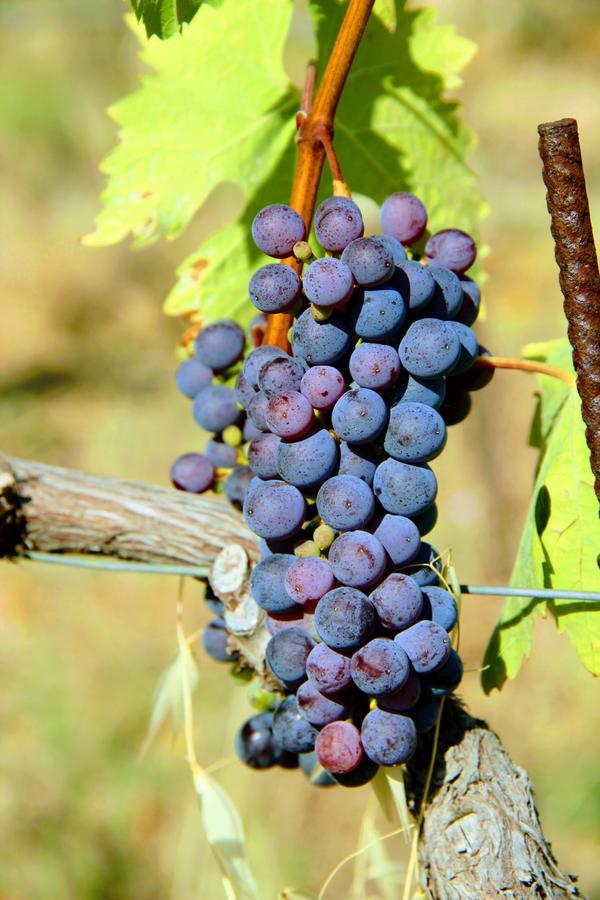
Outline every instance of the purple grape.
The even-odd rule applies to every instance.
[[[421,680],[411,667],[407,680],[403,686],[396,691],[378,698],[378,705],[383,709],[399,712],[409,710],[417,704],[421,695]]]
[[[282,441],[278,446],[277,455],[277,464],[278,474],[286,481],[303,490],[314,488],[333,475],[337,466],[339,455],[337,444],[329,432],[324,429],[319,429],[313,434],[301,440],[290,443]]]
[[[219,619],[215,619],[203,630],[203,646],[208,655],[217,662],[233,662],[238,658],[239,654],[235,651],[230,653],[227,647],[228,643],[228,633],[224,622]]]
[[[458,616],[458,612],[456,602],[452,594],[448,591],[439,587],[433,586],[428,586],[423,588],[424,600],[423,613],[423,617],[430,620],[439,625],[448,632],[452,631],[457,622]]]
[[[364,527],[372,517],[375,507],[373,492],[365,482],[355,476],[339,475],[331,478],[322,485],[317,494],[317,509],[320,516],[326,523],[336,530],[345,531]]]
[[[455,384],[453,379],[449,379],[445,400],[439,409],[440,414],[443,418],[447,426],[450,426],[458,424],[466,419],[471,410],[472,402],[468,391],[460,388],[458,384]]]
[[[269,430],[283,438],[295,440],[305,436],[311,429],[314,419],[313,409],[308,400],[298,391],[287,391],[269,398],[265,419]]]
[[[415,243],[424,233],[427,223],[427,212],[421,201],[413,194],[406,192],[398,192],[389,196],[381,206],[381,226],[384,233],[392,235],[403,244],[408,245]]]
[[[428,534],[434,528],[438,518],[438,511],[435,503],[424,512],[424,513],[411,517],[419,532],[422,537]]]
[[[306,557],[296,559],[286,571],[284,582],[285,589],[290,598],[302,605],[317,601],[334,587],[335,579],[329,563],[324,559],[317,557]]]
[[[296,695],[299,709],[309,723],[317,728],[322,728],[331,722],[345,718],[347,712],[344,705],[320,693],[310,681],[306,681],[299,687]]]
[[[358,648],[372,636],[377,624],[377,616],[374,607],[365,594],[351,587],[340,587],[329,592],[318,603],[315,615],[315,628],[320,638],[332,649],[348,651]]]
[[[300,389],[302,394],[306,397],[314,409],[326,411],[331,409],[346,390],[346,383],[341,373],[336,368],[329,366],[314,366],[306,371],[302,377]]]
[[[395,641],[387,638],[375,638],[356,651],[352,657],[351,664],[351,672],[354,683],[360,690],[369,696],[376,697],[393,692],[402,687],[409,677],[410,669],[410,663],[407,655]]]
[[[337,775],[343,775],[357,768],[364,756],[360,733],[356,727],[349,722],[335,721],[325,726],[316,736],[315,749],[319,763],[327,771]]]
[[[250,281],[248,290],[251,300],[255,307],[266,313],[275,313],[288,312],[299,297],[301,292],[301,281],[297,273],[289,266],[279,263],[271,263],[262,267],[255,272]]]
[[[426,733],[434,729],[436,725],[438,717],[440,705],[440,699],[423,694],[418,702],[409,712],[410,717],[414,722],[418,734]]]
[[[277,455],[278,447],[281,441],[279,437],[273,434],[265,434],[250,442],[248,450],[248,463],[254,474],[264,479],[268,479],[277,478],[278,474],[277,461]]]
[[[335,363],[347,354],[351,345],[351,338],[348,325],[344,318],[335,312],[326,322],[316,322],[310,309],[306,309],[295,322],[292,343],[294,355],[303,358],[312,366]]]
[[[396,381],[400,373],[400,363],[398,352],[392,346],[374,343],[362,343],[354,350],[349,361],[350,372],[354,380],[360,387],[372,389],[378,391],[382,391],[392,386]]]
[[[450,694],[457,688],[461,681],[463,676],[463,667],[462,662],[458,654],[455,650],[451,650],[450,656],[446,662],[431,675],[427,676],[424,680],[424,685],[432,696],[437,697],[442,697]]]
[[[416,524],[410,519],[404,516],[385,514],[374,533],[375,537],[381,542],[389,558],[394,566],[404,565],[414,559],[418,552],[420,544],[420,534]]]
[[[400,344],[399,353],[402,364],[409,373],[419,378],[432,378],[449,373],[459,360],[461,347],[459,339],[446,322],[431,318],[425,318],[412,323],[409,327]]]
[[[394,459],[411,463],[424,463],[434,458],[440,454],[446,442],[446,426],[440,414],[430,406],[420,403],[402,402],[391,409],[388,427],[384,441],[384,449]]]
[[[341,197],[330,197],[321,203],[317,209],[314,218],[314,226],[317,239],[322,247],[327,251],[333,253],[340,253],[353,240],[362,236],[364,228],[362,217],[359,207],[349,198]]]
[[[253,239],[257,247],[268,256],[281,259],[290,256],[296,243],[305,239],[306,235],[306,229],[303,221],[299,214],[289,206],[284,204],[271,204],[260,210],[253,220],[251,231]]]
[[[311,651],[307,659],[307,674],[309,679],[323,695],[336,695],[346,690],[351,685],[350,660],[346,657],[336,652],[323,643],[319,643]]]
[[[421,311],[432,299],[436,289],[436,284],[428,268],[415,260],[403,262],[397,268],[393,280],[393,284],[401,294],[408,309],[412,312]]]
[[[198,334],[195,341],[195,348],[197,359],[206,366],[216,371],[221,371],[233,365],[243,354],[245,343],[245,336],[242,328],[233,320],[225,319],[213,323],[203,328]]]
[[[394,406],[399,403],[422,403],[435,409],[440,407],[446,395],[446,382],[443,376],[432,378],[418,378],[403,371],[388,397],[390,406]]]
[[[361,339],[369,341],[376,341],[390,338],[398,332],[406,317],[406,307],[402,296],[398,291],[388,287],[375,288],[359,293],[353,302],[350,311],[355,332]]]
[[[481,293],[479,288],[475,281],[463,274],[460,278],[463,294],[463,303],[455,320],[471,327],[478,317],[481,303]]]
[[[386,512],[410,517],[418,515],[425,511],[435,500],[437,492],[437,482],[434,474],[427,465],[416,466],[391,459],[387,459],[376,468],[373,484],[373,490]]]
[[[440,265],[430,265],[428,270],[436,283],[436,288],[433,299],[427,310],[429,316],[441,319],[453,319],[458,315],[464,301],[464,294],[461,282],[455,273]]]
[[[246,411],[250,422],[261,432],[266,432],[269,430],[267,422],[267,415],[269,400],[265,394],[261,391],[257,391],[248,406]]]
[[[351,445],[345,442],[341,442],[340,447],[340,458],[338,474],[343,475],[351,475],[360,479],[370,486],[372,485],[374,475],[377,465],[375,457],[373,453],[369,448],[359,445]]]
[[[293,753],[306,753],[314,750],[316,737],[318,733],[314,727],[310,725],[300,711],[295,696],[288,696],[276,709],[273,716],[273,735],[276,741],[283,749]]]
[[[452,375],[452,388],[461,391],[474,391],[482,389],[488,385],[493,378],[495,370],[493,367],[482,364],[476,359],[472,367],[466,372],[459,376]],[[490,352],[482,346],[478,346],[478,356],[488,357],[491,356]]]
[[[386,567],[386,555],[383,546],[377,538],[366,531],[347,531],[335,539],[329,551],[329,561],[335,578],[343,585],[359,588],[365,588],[374,584],[382,577]]]
[[[203,455],[195,453],[188,453],[178,457],[171,466],[170,477],[173,484],[177,489],[193,493],[202,493],[213,485],[215,473],[213,464]]]
[[[282,355],[282,349],[271,345],[263,345],[250,352],[244,360],[242,370],[246,383],[255,389],[258,389],[258,378],[261,368],[269,361]]]
[[[391,255],[395,266],[401,265],[407,261],[407,254],[404,246],[399,240],[391,235],[385,234],[379,234],[374,236],[375,239],[383,244]]]
[[[221,442],[209,439],[204,448],[204,454],[211,464],[216,468],[231,468],[235,466],[238,454],[237,448]]]
[[[307,632],[302,628],[287,628],[271,637],[266,647],[265,654],[265,661],[272,674],[288,688],[295,688],[306,679],[306,660],[315,643]]]
[[[253,398],[257,389],[248,382],[243,372],[240,372],[236,379],[234,389],[234,395],[237,403],[245,410]]]
[[[181,363],[178,368],[175,375],[175,379],[177,387],[184,396],[193,400],[201,389],[211,384],[213,377],[213,371],[194,357]]]
[[[225,494],[231,503],[240,507],[243,505],[244,500],[248,486],[253,476],[251,469],[247,466],[236,466],[225,480],[224,487]]]
[[[304,367],[300,361],[282,353],[282,355],[266,362],[260,369],[258,379],[258,387],[269,398],[286,391],[299,391],[304,371]]]
[[[433,672],[446,662],[450,654],[451,648],[450,639],[447,632],[441,626],[429,621],[420,621],[405,630],[399,632],[394,639],[406,652],[417,674],[427,674]]]
[[[394,272],[394,263],[391,253],[383,243],[372,237],[354,239],[342,252],[342,260],[350,269],[357,283],[363,287],[374,287],[390,279]]]
[[[445,267],[460,275],[470,268],[474,262],[477,254],[477,249],[474,240],[466,233],[458,229],[444,229],[431,236],[427,242],[425,252],[427,259]]]
[[[274,741],[272,730],[273,714],[269,712],[263,712],[249,718],[237,732],[234,744],[237,755],[250,768],[261,770],[273,767],[280,761],[283,751]]]
[[[459,359],[451,373],[452,376],[460,375],[470,369],[478,355],[479,346],[477,337],[473,330],[468,326],[458,322],[449,322],[449,327],[453,329],[459,340],[461,348]]]
[[[406,763],[415,752],[417,744],[417,735],[415,725],[411,718],[399,714],[387,712],[379,709],[375,709],[368,713],[363,721],[361,729],[361,736],[365,752],[372,761],[381,765],[392,766]]]
[[[286,613],[277,613],[267,614],[266,619],[266,624],[268,632],[272,636],[285,629],[290,628],[304,628],[304,614],[301,607],[298,607],[293,610]]]
[[[193,402],[192,410],[195,420],[200,427],[209,432],[221,432],[228,426],[235,423],[240,414],[233,391],[228,387],[221,385],[210,385],[200,391]]]
[[[309,265],[303,274],[302,287],[305,296],[311,303],[324,308],[334,307],[344,303],[350,298],[354,287],[354,280],[351,270],[342,260],[332,257],[325,257],[316,260]]]
[[[281,540],[294,536],[300,529],[304,521],[306,512],[306,505],[303,497],[298,489],[281,481],[276,480],[266,482],[247,493],[244,503],[243,512],[246,523],[259,537],[276,540]]]
[[[410,564],[405,567],[404,571],[422,588],[432,585],[437,585],[439,581],[438,573],[441,572],[442,565],[439,553],[432,545],[426,542],[422,541],[417,554]]]
[[[263,435],[265,433],[259,428],[247,417],[243,425],[243,441],[248,442]]]
[[[399,630],[404,629],[413,624],[419,619],[423,606],[423,597],[420,587],[412,578],[400,573],[392,573],[371,593],[370,598],[383,625],[390,629]]]
[[[371,443],[381,434],[387,424],[388,412],[385,402],[376,392],[366,388],[358,388],[346,392],[337,402],[332,413],[332,424],[339,437],[347,442],[358,444]]]
[[[291,565],[296,561],[296,557],[290,554],[276,553],[262,560],[253,568],[250,580],[250,592],[254,600],[261,608],[270,613],[294,613],[301,616],[302,612],[286,591],[284,583],[285,576]]]
[[[316,753],[312,753],[298,754],[299,767],[309,779],[310,783],[318,787],[329,787],[336,785],[336,780],[327,772],[322,769],[317,761]],[[317,766],[319,770],[316,775],[314,773]]]
[[[374,778],[379,769],[378,765],[365,756],[356,768],[347,773],[333,776],[336,783],[349,788],[364,786]]]

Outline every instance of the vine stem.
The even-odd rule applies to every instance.
[[[476,364],[484,367],[517,370],[545,375],[559,379],[568,384],[570,388],[575,388],[575,378],[568,372],[559,368],[539,362],[514,358],[491,356],[478,356],[476,360]]]
[[[297,137],[298,151],[290,204],[301,216],[308,232],[311,224],[326,153],[323,136],[331,141],[336,110],[349,72],[372,10],[375,0],[350,0],[349,4],[313,103],[306,115],[299,117],[299,128]],[[288,334],[293,322],[293,315],[284,313],[269,314],[264,342],[287,351],[289,347]],[[284,261],[299,273],[303,263],[291,257]],[[313,76],[309,65],[303,101],[311,89],[307,80]],[[343,179],[337,179],[334,172],[334,179],[339,185],[344,184]]]

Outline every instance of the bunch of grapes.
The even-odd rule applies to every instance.
[[[478,286],[465,274],[476,258],[476,245],[465,232],[451,228],[426,237],[427,213],[419,198],[403,192],[390,195],[381,207],[381,234],[365,237],[361,211],[349,197],[330,197],[318,207],[314,222],[316,238],[327,255],[315,259],[301,218],[291,207],[276,203],[258,212],[251,230],[258,248],[276,260],[255,272],[248,291],[261,314],[292,313],[291,353],[270,345],[260,345],[245,357],[233,390],[212,385],[201,389],[193,403],[198,423],[224,436],[243,414],[254,433],[244,448],[243,473],[243,515],[260,541],[262,559],[253,570],[250,587],[254,600],[265,612],[270,635],[265,662],[285,695],[273,708],[250,718],[238,734],[237,751],[253,768],[298,764],[308,773],[321,766],[314,783],[356,785],[370,780],[379,767],[406,763],[416,749],[418,734],[434,727],[441,698],[455,689],[462,678],[462,665],[449,639],[458,617],[454,596],[442,586],[440,553],[423,539],[435,525],[437,481],[428,463],[443,451],[447,428],[468,414],[471,391],[485,386],[492,371],[475,363],[484,351],[471,328],[481,305]],[[240,358],[244,339],[229,323],[215,323],[199,333],[194,362],[220,373]],[[204,345],[219,347],[214,356],[205,356]],[[212,328],[218,340],[207,340]]]

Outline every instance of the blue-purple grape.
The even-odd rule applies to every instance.
[[[463,667],[462,662],[456,650],[452,650],[446,662],[441,666],[432,674],[423,678],[423,683],[429,693],[435,697],[440,697],[448,695],[455,691],[462,679],[463,675]]]
[[[322,365],[309,368],[303,375],[300,388],[301,392],[308,400],[315,409],[325,411],[332,409],[336,402],[346,392],[346,383],[339,370],[331,366]]]
[[[315,233],[318,241],[325,250],[332,253],[340,253],[352,241],[362,236],[364,228],[362,216],[359,208],[350,198],[340,197],[330,197],[321,203],[317,209],[314,218]]]
[[[243,441],[248,442],[264,434],[265,432],[254,424],[251,419],[247,417],[244,422],[242,431],[243,433]]]
[[[248,486],[253,477],[251,469],[247,466],[236,466],[228,476],[224,483],[224,492],[230,502],[237,506],[242,507]]]
[[[436,288],[433,299],[428,306],[427,314],[431,317],[447,320],[456,318],[462,306],[464,294],[460,280],[451,270],[439,265],[431,265],[428,270],[436,283]]]
[[[422,403],[402,402],[392,408],[384,441],[384,449],[392,457],[397,460],[410,463],[426,463],[440,454],[446,442],[446,426],[442,417],[435,409]]]
[[[298,689],[296,694],[298,706],[302,714],[310,724],[317,728],[322,728],[331,722],[345,718],[347,711],[345,705],[320,693],[310,681],[305,681]]]
[[[401,368],[398,353],[394,347],[388,345],[375,343],[362,343],[354,350],[350,357],[349,364],[350,372],[354,380],[360,387],[367,388],[377,391],[382,391],[392,386],[398,378]]]
[[[401,573],[392,573],[371,593],[370,599],[374,606],[383,625],[388,628],[395,630],[404,629],[414,624],[420,617],[423,606],[423,599],[422,592],[418,584],[411,578]]]
[[[405,245],[412,245],[424,234],[427,223],[427,212],[422,202],[413,194],[406,192],[396,192],[388,197],[381,206],[381,226],[384,233],[392,235]]]
[[[421,588],[433,585],[438,585],[439,581],[439,574],[442,568],[442,564],[439,552],[432,545],[422,540],[416,557],[410,563],[406,565],[404,570]]]
[[[203,455],[196,453],[188,453],[178,457],[171,466],[170,477],[173,484],[178,490],[186,491],[192,493],[201,493],[207,490],[214,483],[215,472],[213,464]]]
[[[439,409],[444,400],[446,393],[446,379],[442,376],[431,378],[418,378],[403,371],[395,385],[387,396],[390,406],[394,406],[399,403],[422,403],[435,409]]]
[[[306,397],[298,391],[287,391],[281,394],[277,394],[269,399],[265,419],[270,431],[288,440],[297,440],[308,434],[312,427],[314,419],[313,409]]]
[[[306,512],[306,506],[304,498],[298,489],[279,480],[265,482],[247,493],[244,503],[243,512],[246,523],[259,537],[274,540],[281,540],[294,536],[300,529],[304,521]]]
[[[438,515],[437,505],[434,502],[425,512],[411,517],[413,521],[418,529],[421,536],[422,537],[431,532],[437,523]]]
[[[277,478],[278,474],[277,460],[278,448],[281,440],[277,435],[271,434],[264,434],[250,442],[248,449],[248,463],[254,474],[264,479],[270,479]]]
[[[386,340],[394,336],[400,329],[406,317],[406,307],[403,297],[399,291],[388,286],[365,290],[357,294],[356,298],[352,303],[350,313],[354,329],[358,337],[368,341]]]
[[[423,587],[424,602],[423,613],[423,617],[430,620],[439,625],[448,632],[452,631],[457,622],[458,616],[458,612],[456,602],[452,594],[448,591],[442,588],[430,585]]]
[[[349,658],[333,650],[325,643],[319,643],[311,651],[307,659],[307,674],[309,679],[321,693],[327,696],[332,695],[336,696],[347,689],[352,683]]]
[[[325,522],[333,528],[340,531],[347,531],[364,527],[372,517],[375,507],[375,500],[371,488],[363,481],[355,476],[339,475],[328,479],[320,488],[317,495],[317,509],[320,516]]]
[[[283,749],[293,753],[307,753],[314,750],[316,737],[318,733],[315,728],[311,725],[301,713],[295,696],[288,696],[277,708],[273,715],[273,735],[276,741]]]
[[[445,229],[432,235],[427,242],[425,252],[427,259],[447,268],[460,275],[467,271],[475,261],[477,253],[476,244],[470,235],[458,229]]]
[[[287,482],[303,490],[314,488],[333,475],[337,468],[339,453],[337,445],[329,432],[324,429],[320,429],[310,436],[298,441],[292,442],[281,441],[277,449],[277,456],[276,461],[278,474]]]
[[[224,622],[219,619],[215,619],[207,625],[203,632],[202,640],[204,649],[209,656],[216,661],[221,662],[233,662],[238,658],[239,654],[228,650],[228,633]]]
[[[354,280],[352,272],[346,263],[334,257],[323,257],[312,262],[303,273],[302,288],[307,299],[317,306],[326,308],[338,306],[346,302],[351,296],[354,286]]]
[[[366,715],[361,728],[361,736],[365,753],[372,761],[381,765],[392,766],[406,763],[415,752],[417,744],[417,733],[413,720],[407,716],[378,709],[374,709]]]
[[[421,514],[431,506],[435,500],[437,492],[437,482],[434,474],[427,465],[414,465],[405,463],[392,459],[387,459],[377,467],[373,482],[373,492],[382,505],[386,512],[411,517]]]
[[[196,358],[190,358],[181,363],[176,371],[175,378],[176,384],[181,394],[190,399],[194,399],[201,389],[211,384],[213,377],[213,371],[207,366],[202,363]]]
[[[280,263],[272,263],[259,268],[251,278],[248,289],[251,300],[255,307],[266,313],[279,313],[289,311],[293,306],[300,295],[302,286],[299,276],[291,267]]]
[[[471,327],[478,317],[481,303],[481,293],[479,288],[475,281],[463,274],[460,279],[463,290],[463,303],[455,320]]]
[[[273,767],[278,763],[284,751],[274,741],[272,730],[273,714],[269,712],[262,712],[248,719],[237,732],[234,743],[236,752],[241,761],[251,768],[261,770]]]
[[[419,378],[432,378],[443,375],[451,371],[459,360],[461,346],[458,337],[446,322],[433,318],[425,318],[413,322],[409,327],[400,344],[399,354],[402,364],[409,373]]]
[[[230,425],[236,422],[240,414],[233,391],[226,386],[213,384],[202,389],[193,401],[192,410],[194,418],[198,425],[205,430],[211,432],[220,432]]]
[[[372,636],[377,624],[377,615],[374,607],[365,594],[351,587],[339,587],[329,592],[320,600],[316,608],[314,624],[319,637],[332,649],[346,651],[353,650],[361,646]]]
[[[290,554],[275,553],[260,561],[254,566],[250,580],[250,591],[253,598],[260,607],[270,613],[284,613],[297,611],[298,615],[302,615],[295,602],[285,590],[285,575],[292,564],[296,561],[296,557]]]
[[[243,329],[233,320],[225,319],[213,323],[201,329],[195,340],[195,350],[197,359],[203,364],[213,370],[220,371],[228,368],[236,362],[243,354],[245,343],[245,335]]]
[[[387,559],[383,546],[375,536],[365,531],[346,531],[336,538],[330,548],[328,557],[331,568],[335,577],[341,584],[362,589],[371,586],[381,578],[385,571]]]
[[[259,389],[269,398],[286,391],[299,391],[304,373],[304,367],[301,361],[282,353],[282,355],[267,361],[259,370],[258,383]]]
[[[353,654],[351,661],[351,672],[354,683],[360,690],[369,696],[376,697],[393,692],[401,688],[408,678],[410,671],[410,663],[408,657],[404,651],[395,641],[388,638],[375,638],[367,643]]]
[[[471,368],[461,375],[457,376],[452,375],[452,384],[453,392],[456,390],[469,392],[480,390],[487,386],[493,378],[495,370],[492,366],[484,365],[477,358]],[[478,357],[487,357],[491,356],[490,352],[480,345],[478,348]]]
[[[295,560],[286,571],[284,582],[285,589],[290,598],[299,604],[304,605],[308,603],[313,603],[319,600],[334,587],[335,579],[331,568],[327,560],[317,557],[303,557]]]
[[[450,655],[451,647],[450,639],[445,629],[430,621],[422,620],[397,634],[395,639],[406,652],[417,674],[427,674],[433,672],[444,664]]]
[[[246,409],[248,420],[261,432],[267,432],[269,429],[267,422],[267,415],[269,400],[266,395],[261,391],[257,391]]]
[[[422,310],[433,298],[436,288],[436,283],[429,269],[416,260],[409,260],[397,266],[393,281],[393,285],[400,293],[408,309],[413,313]]]
[[[336,721],[325,726],[317,735],[315,745],[315,750],[319,763],[327,771],[337,775],[342,775],[352,771],[362,762],[364,755],[360,733],[353,724],[343,721]]]
[[[258,379],[261,368],[269,361],[277,357],[282,357],[282,352],[280,348],[270,345],[262,345],[249,353],[244,360],[242,370],[243,375],[246,383],[256,390],[258,389]]]
[[[388,420],[388,412],[385,402],[379,394],[372,390],[365,388],[358,388],[346,392],[337,402],[332,413],[332,423],[336,432],[341,439],[349,443],[360,444],[371,443],[383,432]]]
[[[383,546],[390,560],[394,566],[400,566],[410,562],[417,555],[420,544],[420,532],[414,521],[404,516],[398,515],[385,514],[373,534]]]
[[[266,647],[265,654],[265,661],[272,674],[287,687],[295,689],[306,679],[306,660],[315,643],[308,633],[302,628],[292,627],[279,632],[271,637]]]
[[[337,362],[347,354],[351,345],[351,337],[347,321],[338,313],[334,313],[326,322],[317,322],[314,318],[310,309],[306,309],[299,317],[294,324],[292,345],[294,355],[303,358],[312,366],[327,365]]]
[[[399,712],[404,712],[414,707],[418,702],[420,698],[422,689],[420,678],[411,667],[409,675],[405,683],[397,690],[391,693],[378,698],[378,706],[383,709]]]
[[[280,259],[290,256],[296,243],[305,239],[306,235],[306,229],[303,221],[299,214],[289,206],[284,204],[272,204],[265,207],[258,212],[253,221],[251,230],[253,239],[257,247],[268,256]]]
[[[348,265],[358,285],[365,287],[374,287],[390,279],[394,272],[394,264],[392,255],[384,243],[372,237],[354,239],[342,252],[342,261]]]
[[[246,409],[257,391],[257,387],[250,384],[243,373],[244,372],[240,372],[236,379],[234,387],[234,395],[237,403],[244,409]]]
[[[471,410],[472,402],[468,391],[460,387],[460,382],[456,382],[451,378],[448,382],[447,390],[445,399],[439,410],[440,414],[443,418],[447,426],[450,426],[458,424],[468,417]]]
[[[341,442],[338,474],[343,475],[351,475],[360,479],[370,486],[372,485],[373,479],[377,464],[374,454],[368,447]]]
[[[204,448],[204,455],[215,468],[232,468],[236,465],[238,453],[237,448],[216,440],[209,439]]]
[[[398,239],[391,235],[385,234],[377,234],[372,237],[383,244],[391,255],[395,267],[407,262],[407,254],[404,246]]]
[[[342,774],[337,774],[333,776],[336,783],[348,788],[361,787],[373,780],[380,767],[366,756],[361,761],[352,771]]]
[[[479,346],[477,337],[474,331],[467,325],[457,322],[450,322],[449,325],[458,337],[461,347],[459,359],[451,373],[452,376],[460,375],[470,369],[478,355]]]
[[[416,730],[418,734],[426,733],[433,730],[436,725],[439,713],[440,705],[440,698],[433,697],[424,692],[415,706],[408,711],[408,714],[415,724]]]

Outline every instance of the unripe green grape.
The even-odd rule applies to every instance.
[[[225,428],[222,434],[224,443],[228,444],[229,446],[236,447],[240,446],[243,437],[241,429],[235,425],[230,425]]]
[[[301,543],[294,548],[294,554],[299,557],[320,557],[320,550],[317,544],[313,540],[308,540]]]
[[[324,523],[316,528],[313,534],[313,541],[320,550],[325,550],[331,546],[337,534],[335,530],[330,526]]]

